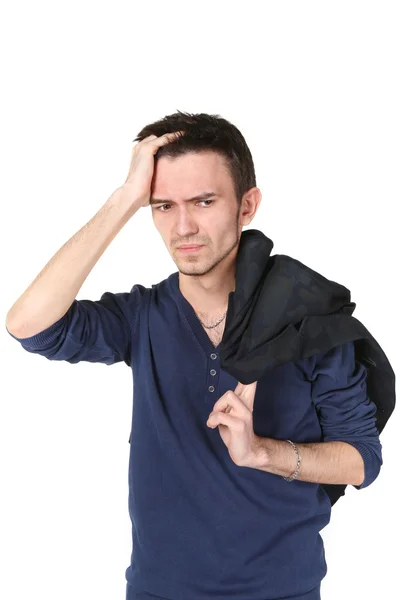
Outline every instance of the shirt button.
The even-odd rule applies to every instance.
[[[211,369],[210,372],[210,374],[214,376],[216,374],[216,370],[215,369]]]
[[[215,388],[213,387],[215,386],[209,386],[208,390],[211,392],[213,392]]]
[[[216,359],[217,358],[217,354],[213,353],[209,356],[211,356],[211,359]]]

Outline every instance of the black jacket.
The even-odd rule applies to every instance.
[[[251,229],[242,232],[236,261],[235,290],[229,294],[226,322],[220,348],[220,363],[222,368],[242,383],[249,384],[260,379],[266,370],[284,363],[304,359],[350,341],[354,342],[355,358],[367,368],[367,391],[369,398],[377,406],[376,421],[377,430],[381,433],[395,406],[395,374],[383,350],[362,323],[352,316],[356,304],[350,301],[350,291],[345,287],[326,278],[297,260],[285,255],[270,255],[274,243],[259,230]],[[322,484],[333,505],[345,492],[346,485]]]

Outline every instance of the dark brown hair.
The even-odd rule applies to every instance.
[[[244,138],[239,129],[227,120],[217,115],[212,115],[204,113],[194,114],[178,111],[176,113],[166,116],[162,119],[147,125],[142,129],[133,141],[141,141],[146,137],[153,134],[158,137],[166,133],[184,130],[184,135],[160,148],[154,158],[155,162],[163,156],[176,157],[190,152],[213,151],[221,155],[225,160],[228,169],[231,174],[238,204],[240,204],[244,193],[256,185],[255,170],[251,153]]]

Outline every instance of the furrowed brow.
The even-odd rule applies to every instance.
[[[185,200],[185,202],[190,202],[210,199],[212,197],[216,197],[219,195],[213,192],[207,192]],[[152,197],[151,197],[150,201],[150,205],[163,204],[174,204],[175,202],[169,199],[160,199]]]

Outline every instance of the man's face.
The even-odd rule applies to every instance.
[[[235,249],[239,242],[242,228],[239,218],[239,206],[236,199],[233,182],[222,157],[214,152],[188,153],[176,158],[163,157],[157,161],[152,182],[152,199],[161,199],[165,202],[154,204],[151,200],[151,208],[154,223],[180,272],[186,275],[203,275],[209,272]],[[206,200],[185,201],[201,194],[211,192],[218,194]],[[178,248],[184,244],[203,245],[196,251],[183,251]]]

